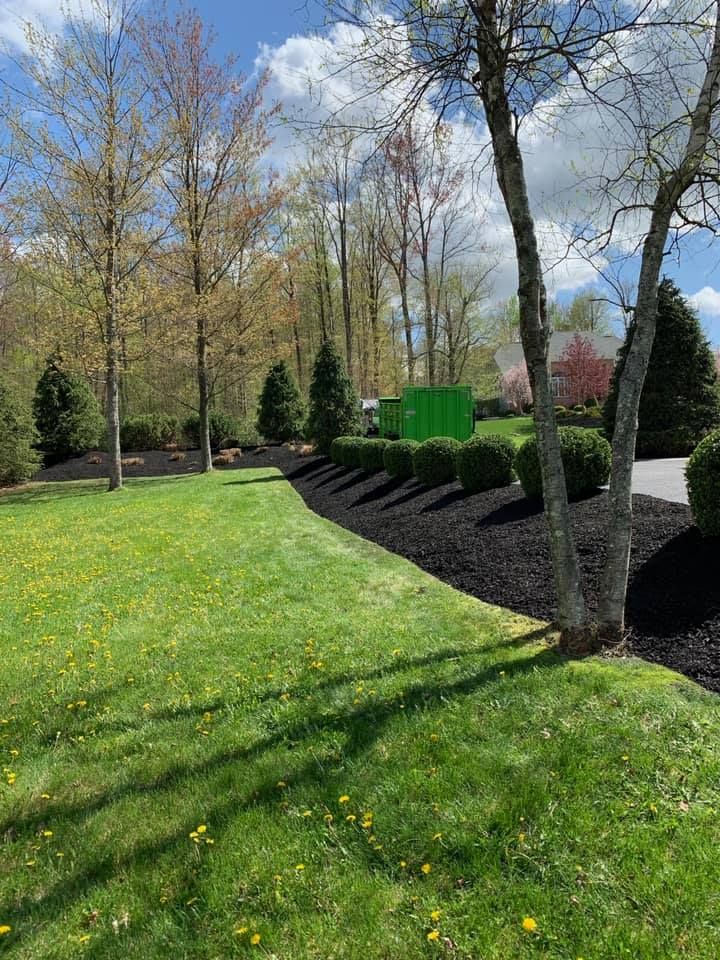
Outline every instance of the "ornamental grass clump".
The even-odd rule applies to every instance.
[[[458,478],[464,489],[472,493],[509,485],[513,478],[513,465],[515,454],[514,443],[507,437],[496,435],[484,436],[476,435],[463,444],[457,455],[456,466]]]
[[[385,470],[392,478],[403,481],[414,477],[413,456],[421,444],[417,441],[410,439],[401,439],[388,443],[384,450],[383,457]]]
[[[368,438],[366,443],[360,449],[360,465],[366,472],[372,473],[380,471],[384,469],[384,452],[385,448],[391,441],[384,438]]]
[[[704,438],[698,445],[688,461],[686,473],[689,503],[697,526],[705,537],[720,537],[720,430],[716,430]]]
[[[431,487],[450,482],[456,478],[456,461],[457,455],[462,446],[461,442],[453,438],[445,437],[433,437],[420,444],[413,456],[413,465],[416,478],[423,484]]]
[[[611,460],[611,448],[609,443],[595,431],[576,427],[563,427],[558,430],[560,442],[561,454],[569,498],[573,499],[588,493],[607,483],[610,474]],[[536,437],[530,437],[518,450],[515,459],[514,467],[526,496],[530,498],[542,498],[542,483]]]

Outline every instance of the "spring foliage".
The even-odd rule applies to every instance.
[[[38,437],[29,410],[24,409],[22,405],[11,392],[9,388],[0,381],[0,487],[21,482],[30,478],[40,465],[42,457],[32,448]]]

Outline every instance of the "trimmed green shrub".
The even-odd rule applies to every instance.
[[[42,463],[41,455],[33,447],[38,439],[38,433],[34,425],[30,410],[23,407],[7,386],[0,382],[0,486],[10,485],[22,482],[30,478]]]
[[[120,443],[123,451],[135,451],[158,450],[164,445],[177,442],[180,431],[179,418],[164,414],[155,413],[130,416],[123,418],[120,428]]]
[[[210,422],[210,443],[212,448],[217,449],[225,447],[239,446],[239,424],[236,418],[219,411],[212,411],[209,418]],[[199,414],[192,414],[182,423],[182,431],[189,445],[196,449],[200,447],[200,419]]]
[[[686,470],[687,484],[689,501],[695,522],[703,535],[707,537],[720,537],[720,430],[716,430],[704,438],[698,445],[689,460]]]
[[[349,441],[355,439],[354,437],[344,436],[335,438],[331,443],[329,454],[331,461],[337,465],[344,465],[344,450]]]
[[[401,439],[389,443],[385,448],[383,454],[384,467],[390,477],[400,480],[407,480],[414,476],[413,455],[420,445],[418,441],[410,439]]]
[[[343,461],[345,466],[354,469],[358,469],[362,467],[361,456],[362,448],[370,441],[366,438],[358,436],[348,438],[348,442],[343,446]]]
[[[359,435],[361,428],[361,417],[359,400],[346,370],[344,362],[332,341],[326,339],[321,346],[315,361],[309,394],[310,398],[309,412],[306,430],[307,437],[314,442],[318,453],[327,454],[333,439],[340,436]]]
[[[684,456],[691,452],[705,435],[720,426],[720,402],[713,354],[696,315],[671,279],[664,278],[658,286],[657,326],[639,406],[636,454],[640,456]],[[631,323],[624,343],[619,352],[603,414],[606,435],[612,439],[615,423],[619,382],[635,331],[635,324]]]
[[[298,438],[302,435],[303,419],[303,408],[300,394],[288,366],[283,360],[272,366],[267,375],[259,401],[257,420],[257,430],[264,438],[282,442]]]
[[[472,493],[508,485],[512,482],[515,448],[513,442],[506,436],[479,436],[473,437],[463,444],[457,454],[456,466],[458,478],[464,489]]]
[[[59,359],[50,357],[37,385],[33,402],[33,414],[39,435],[39,445],[49,461],[57,461],[80,455],[100,445],[105,433],[105,423],[97,400],[85,380],[59,369]]]
[[[562,459],[569,498],[575,498],[590,492],[607,483],[610,474],[611,458],[611,448],[609,443],[595,431],[576,427],[561,427],[559,433]],[[517,451],[514,466],[526,496],[530,498],[542,498],[542,483],[536,437],[530,437]]]
[[[458,452],[462,446],[461,442],[453,438],[445,437],[435,437],[422,442],[413,454],[413,467],[415,475],[420,482],[427,486],[435,486],[450,482],[456,478],[456,460]]]
[[[384,451],[387,445],[393,441],[383,438],[369,438],[365,444],[360,448],[360,465],[368,473],[376,472],[384,469]]]

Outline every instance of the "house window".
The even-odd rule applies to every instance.
[[[568,396],[569,385],[568,378],[561,374],[553,374],[551,382],[552,396],[555,398],[563,398]]]

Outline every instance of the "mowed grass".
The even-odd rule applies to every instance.
[[[585,960],[708,958],[720,956],[720,712],[717,698],[672,673],[634,660],[565,661],[546,648],[542,626],[454,591],[404,561],[314,516],[275,470],[248,470],[166,480],[135,481],[113,496],[91,483],[44,486],[0,498],[0,753],[0,928],[0,956],[222,960],[250,956],[295,960],[400,960],[426,957]]]
[[[533,418],[529,416],[512,417],[482,420],[475,423],[475,433],[483,436],[492,435],[502,435],[510,438],[518,448],[525,440],[534,435],[535,431]]]

